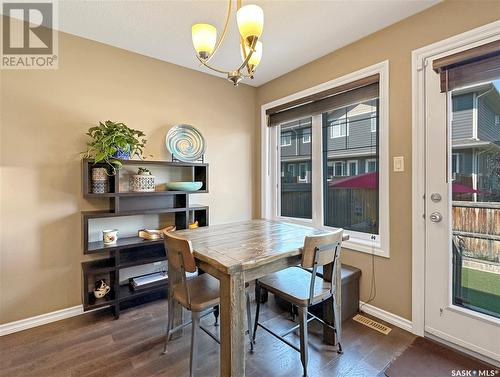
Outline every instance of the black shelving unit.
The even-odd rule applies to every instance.
[[[90,310],[107,306],[111,307],[116,318],[119,318],[120,308],[164,296],[168,283],[135,291],[127,285],[120,285],[120,269],[165,261],[166,255],[162,240],[144,240],[136,236],[120,237],[115,245],[104,245],[102,241],[89,241],[89,223],[97,219],[152,214],[173,214],[173,224],[179,229],[186,229],[191,222],[198,221],[199,226],[209,226],[209,206],[190,204],[189,194],[208,193],[208,163],[190,163],[162,161],[121,160],[124,166],[147,166],[152,169],[184,169],[184,173],[194,181],[204,182],[202,188],[196,192],[174,191],[134,192],[120,192],[120,174],[109,177],[109,192],[102,194],[91,193],[91,172],[93,167],[106,167],[106,164],[96,164],[91,160],[82,160],[82,186],[83,196],[88,199],[103,199],[109,201],[109,210],[82,211],[83,253],[103,257],[82,263],[82,298],[84,310]],[[101,299],[95,299],[93,292],[93,283],[103,278],[110,283],[111,292]],[[143,226],[138,225],[138,230]]]

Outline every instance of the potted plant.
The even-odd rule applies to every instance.
[[[119,122],[107,121],[103,122],[99,122],[99,125],[90,128],[86,134],[93,139],[87,145],[87,151],[83,153],[85,158],[93,158],[95,163],[104,162],[110,166],[112,175],[116,174],[116,170],[122,167],[120,159],[125,160],[129,159],[131,155],[137,155],[141,156],[146,142],[145,135],[142,131],[132,129],[128,127],[123,123]]]
[[[150,170],[146,168],[139,167],[137,174],[131,176],[130,183],[131,191],[136,192],[155,192],[155,178],[152,174]]]

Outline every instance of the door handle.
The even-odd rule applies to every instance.
[[[434,213],[431,213],[430,217],[429,217],[431,221],[437,223],[442,221],[442,217],[441,213],[437,212],[432,212]]]

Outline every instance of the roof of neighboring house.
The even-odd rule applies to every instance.
[[[500,144],[493,142],[480,140],[468,138],[463,138],[465,139],[454,139],[452,142],[452,147],[455,149],[481,148],[500,148]]]
[[[500,94],[497,88],[491,81],[487,83],[482,83],[469,86],[453,91],[453,94],[457,95],[476,92],[480,95],[484,93],[489,92],[483,96],[493,108],[500,114]]]

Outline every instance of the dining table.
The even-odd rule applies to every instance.
[[[191,241],[193,252],[198,268],[218,279],[220,284],[220,377],[245,377],[245,313],[246,298],[245,294],[246,284],[274,272],[300,264],[303,244],[306,236],[322,234],[328,232],[327,230],[281,221],[258,219],[177,231],[177,234]],[[323,336],[325,343],[335,345],[342,328],[336,328],[337,334],[328,327],[323,326]],[[323,319],[330,324],[334,324],[332,299],[323,303]],[[173,307],[174,327],[182,322],[182,307],[177,304]],[[181,281],[181,277],[173,268],[169,268],[169,281],[172,286]],[[337,312],[341,315],[341,289],[335,289]],[[334,285],[341,287],[340,263],[336,263],[336,281]],[[334,266],[331,264],[324,266],[323,275],[325,280],[329,277]],[[344,236],[345,241],[349,236]]]

